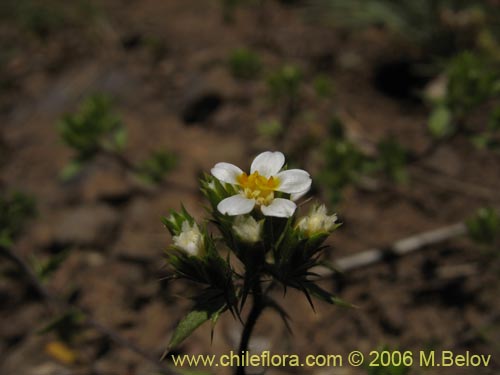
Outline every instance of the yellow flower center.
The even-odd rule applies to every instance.
[[[242,189],[245,196],[250,199],[254,199],[258,205],[269,205],[274,198],[274,192],[279,185],[280,180],[272,176],[268,178],[261,175],[257,172],[248,175],[244,173],[238,176],[237,180]]]

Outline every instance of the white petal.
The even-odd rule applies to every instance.
[[[294,214],[296,207],[295,203],[287,199],[280,198],[276,198],[270,205],[266,206],[261,206],[262,213],[267,216],[280,217],[290,217]]]
[[[251,167],[251,173],[254,173],[256,171],[261,175],[268,178],[272,176],[277,174],[281,169],[285,163],[285,159],[284,155],[280,152],[275,152],[267,151],[258,155],[253,161]]]
[[[281,172],[276,175],[280,182],[280,184],[277,189],[279,191],[292,194],[301,193],[305,194],[310,188],[312,181],[308,172],[298,169],[292,169]]]
[[[290,196],[290,200],[295,201],[296,201],[303,197],[309,190],[309,188],[301,192],[297,193],[292,193]]]
[[[234,195],[223,200],[219,203],[217,207],[218,211],[223,214],[227,214],[231,216],[238,215],[249,213],[253,209],[255,205],[255,200],[246,198],[240,195]]]
[[[212,175],[221,181],[232,184],[237,184],[237,177],[244,173],[239,167],[229,163],[221,162],[215,165],[211,170]]]

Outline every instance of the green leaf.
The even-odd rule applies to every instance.
[[[175,330],[173,335],[168,345],[168,351],[172,348],[177,346],[187,338],[191,335],[191,333],[205,322],[211,319],[211,312],[202,310],[201,311],[195,310],[189,313],[178,325]]]
[[[499,76],[498,69],[493,62],[487,57],[477,53],[466,51],[455,56],[448,65],[447,73],[448,79],[446,102],[455,114],[463,115],[469,112],[491,98],[495,95],[495,86]]]
[[[83,167],[82,163],[76,160],[72,160],[68,165],[66,165],[60,173],[60,179],[63,181],[68,181],[75,177],[79,174]]]
[[[497,105],[492,111],[489,116],[488,125],[488,129],[493,132],[500,131],[500,105]]]
[[[114,143],[118,151],[123,151],[125,148],[127,141],[127,132],[126,128],[122,127],[121,126],[114,134]]]
[[[2,243],[7,244],[15,239],[21,232],[27,220],[36,215],[35,201],[34,198],[21,192],[15,191],[9,194],[3,192],[0,196],[0,237],[3,237]]]
[[[110,97],[102,94],[98,94],[87,97],[86,99],[75,113],[66,114],[58,124],[58,128],[60,136],[64,143],[75,151],[75,160],[82,161],[87,161],[93,158],[97,153],[103,149],[112,150],[116,147],[116,137],[118,137],[118,143],[123,141],[124,136],[119,134],[123,128],[120,118],[114,114],[112,107],[112,101]]]
[[[285,65],[268,76],[267,83],[271,96],[275,100],[281,100],[285,98],[296,98],[299,93],[302,80],[302,72],[297,66],[291,65]]]
[[[330,77],[326,75],[322,74],[316,76],[313,83],[316,94],[317,95],[322,98],[327,98],[331,97],[334,91],[334,88],[333,83]]]
[[[276,138],[283,134],[284,128],[283,126],[279,121],[275,120],[268,120],[270,121],[265,121],[258,124],[257,126],[257,130],[259,134],[265,137],[270,138]]]
[[[181,343],[188,337],[200,326],[211,319],[214,325],[219,316],[226,308],[226,304],[225,299],[222,293],[208,288],[204,293],[197,298],[198,303],[195,306],[192,311],[187,314],[180,322],[177,326],[171,339],[168,345],[167,350],[164,356],[173,348],[177,346]]]
[[[479,134],[477,135],[472,137],[472,142],[474,146],[478,149],[483,150],[488,148],[490,144],[491,140],[491,137],[487,134]]]
[[[435,107],[430,116],[428,123],[428,128],[433,137],[440,139],[445,137],[449,135],[453,132],[454,128],[452,124],[452,115],[448,107],[442,105]]]
[[[228,304],[226,296],[226,291],[209,287],[202,292],[199,296],[195,298],[196,303],[191,312],[188,313],[179,323],[175,329],[174,333],[171,338],[166,351],[163,357],[173,348],[180,344],[196,330],[200,326],[207,321],[211,320],[213,325],[216,323],[222,313],[228,309]]]
[[[220,309],[213,314],[212,315],[210,319],[211,321],[211,342],[213,342],[214,330],[219,318],[224,311],[225,309],[225,305],[223,305]]]
[[[11,245],[12,247],[12,241],[7,234],[2,231],[1,233],[0,231],[0,247],[9,248]]]
[[[488,207],[489,208],[482,208],[477,211],[474,216],[466,220],[466,224],[469,236],[473,240],[481,244],[490,245],[494,245],[500,238],[500,216],[496,210]]]
[[[138,176],[142,178],[146,181],[150,183],[157,184],[161,183],[167,174],[175,167],[177,163],[177,159],[175,155],[167,151],[161,150],[152,153],[150,157],[139,164],[137,168],[137,172]]]
[[[324,185],[325,185],[333,203],[337,204],[340,200],[342,193],[342,189],[358,180],[359,176],[365,173],[369,166],[369,159],[356,145],[346,140],[342,140],[343,132],[342,128],[338,122],[332,122],[330,129],[332,133],[331,137],[326,141],[322,152],[325,160],[324,167],[320,173],[319,177]]]
[[[262,65],[258,54],[250,50],[243,48],[239,48],[233,51],[232,51],[228,62],[230,70],[232,74],[235,78],[246,80],[252,79],[257,77],[262,68]]]
[[[69,251],[63,251],[59,253],[54,255],[44,262],[40,262],[36,261],[34,268],[36,273],[38,277],[41,281],[45,281],[56,271],[57,271],[62,264],[67,258],[69,254]]]
[[[405,169],[408,157],[407,158],[408,153],[394,138],[387,138],[378,143],[377,147],[379,156],[377,162],[387,176],[397,183],[405,183],[409,179]]]

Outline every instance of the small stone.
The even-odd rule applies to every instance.
[[[424,89],[424,97],[432,101],[436,102],[445,98],[447,89],[448,81],[447,76],[443,74],[438,76],[434,79],[428,83]]]

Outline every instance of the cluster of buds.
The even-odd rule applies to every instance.
[[[339,226],[336,215],[328,215],[325,205],[315,205],[307,216],[298,217],[296,201],[305,195],[311,188],[311,178],[308,172],[300,169],[284,169],[286,157],[280,152],[267,151],[257,156],[252,163],[249,175],[233,164],[218,162],[201,182],[201,190],[209,202],[210,222],[218,228],[221,238],[216,240],[208,231],[205,223],[197,224],[184,207],[181,212],[175,212],[163,221],[173,237],[173,243],[166,253],[168,262],[172,269],[172,278],[184,278],[203,285],[203,291],[196,299],[193,309],[179,325],[169,346],[176,346],[204,321],[209,320],[215,321],[221,313],[228,310],[239,316],[242,307],[249,295],[261,294],[263,280],[272,280],[272,286],[281,284],[283,288],[292,287],[303,292],[312,305],[312,296],[335,304],[339,299],[315,284],[313,268],[324,264],[320,259],[326,238]],[[273,300],[272,306],[278,306]]]

